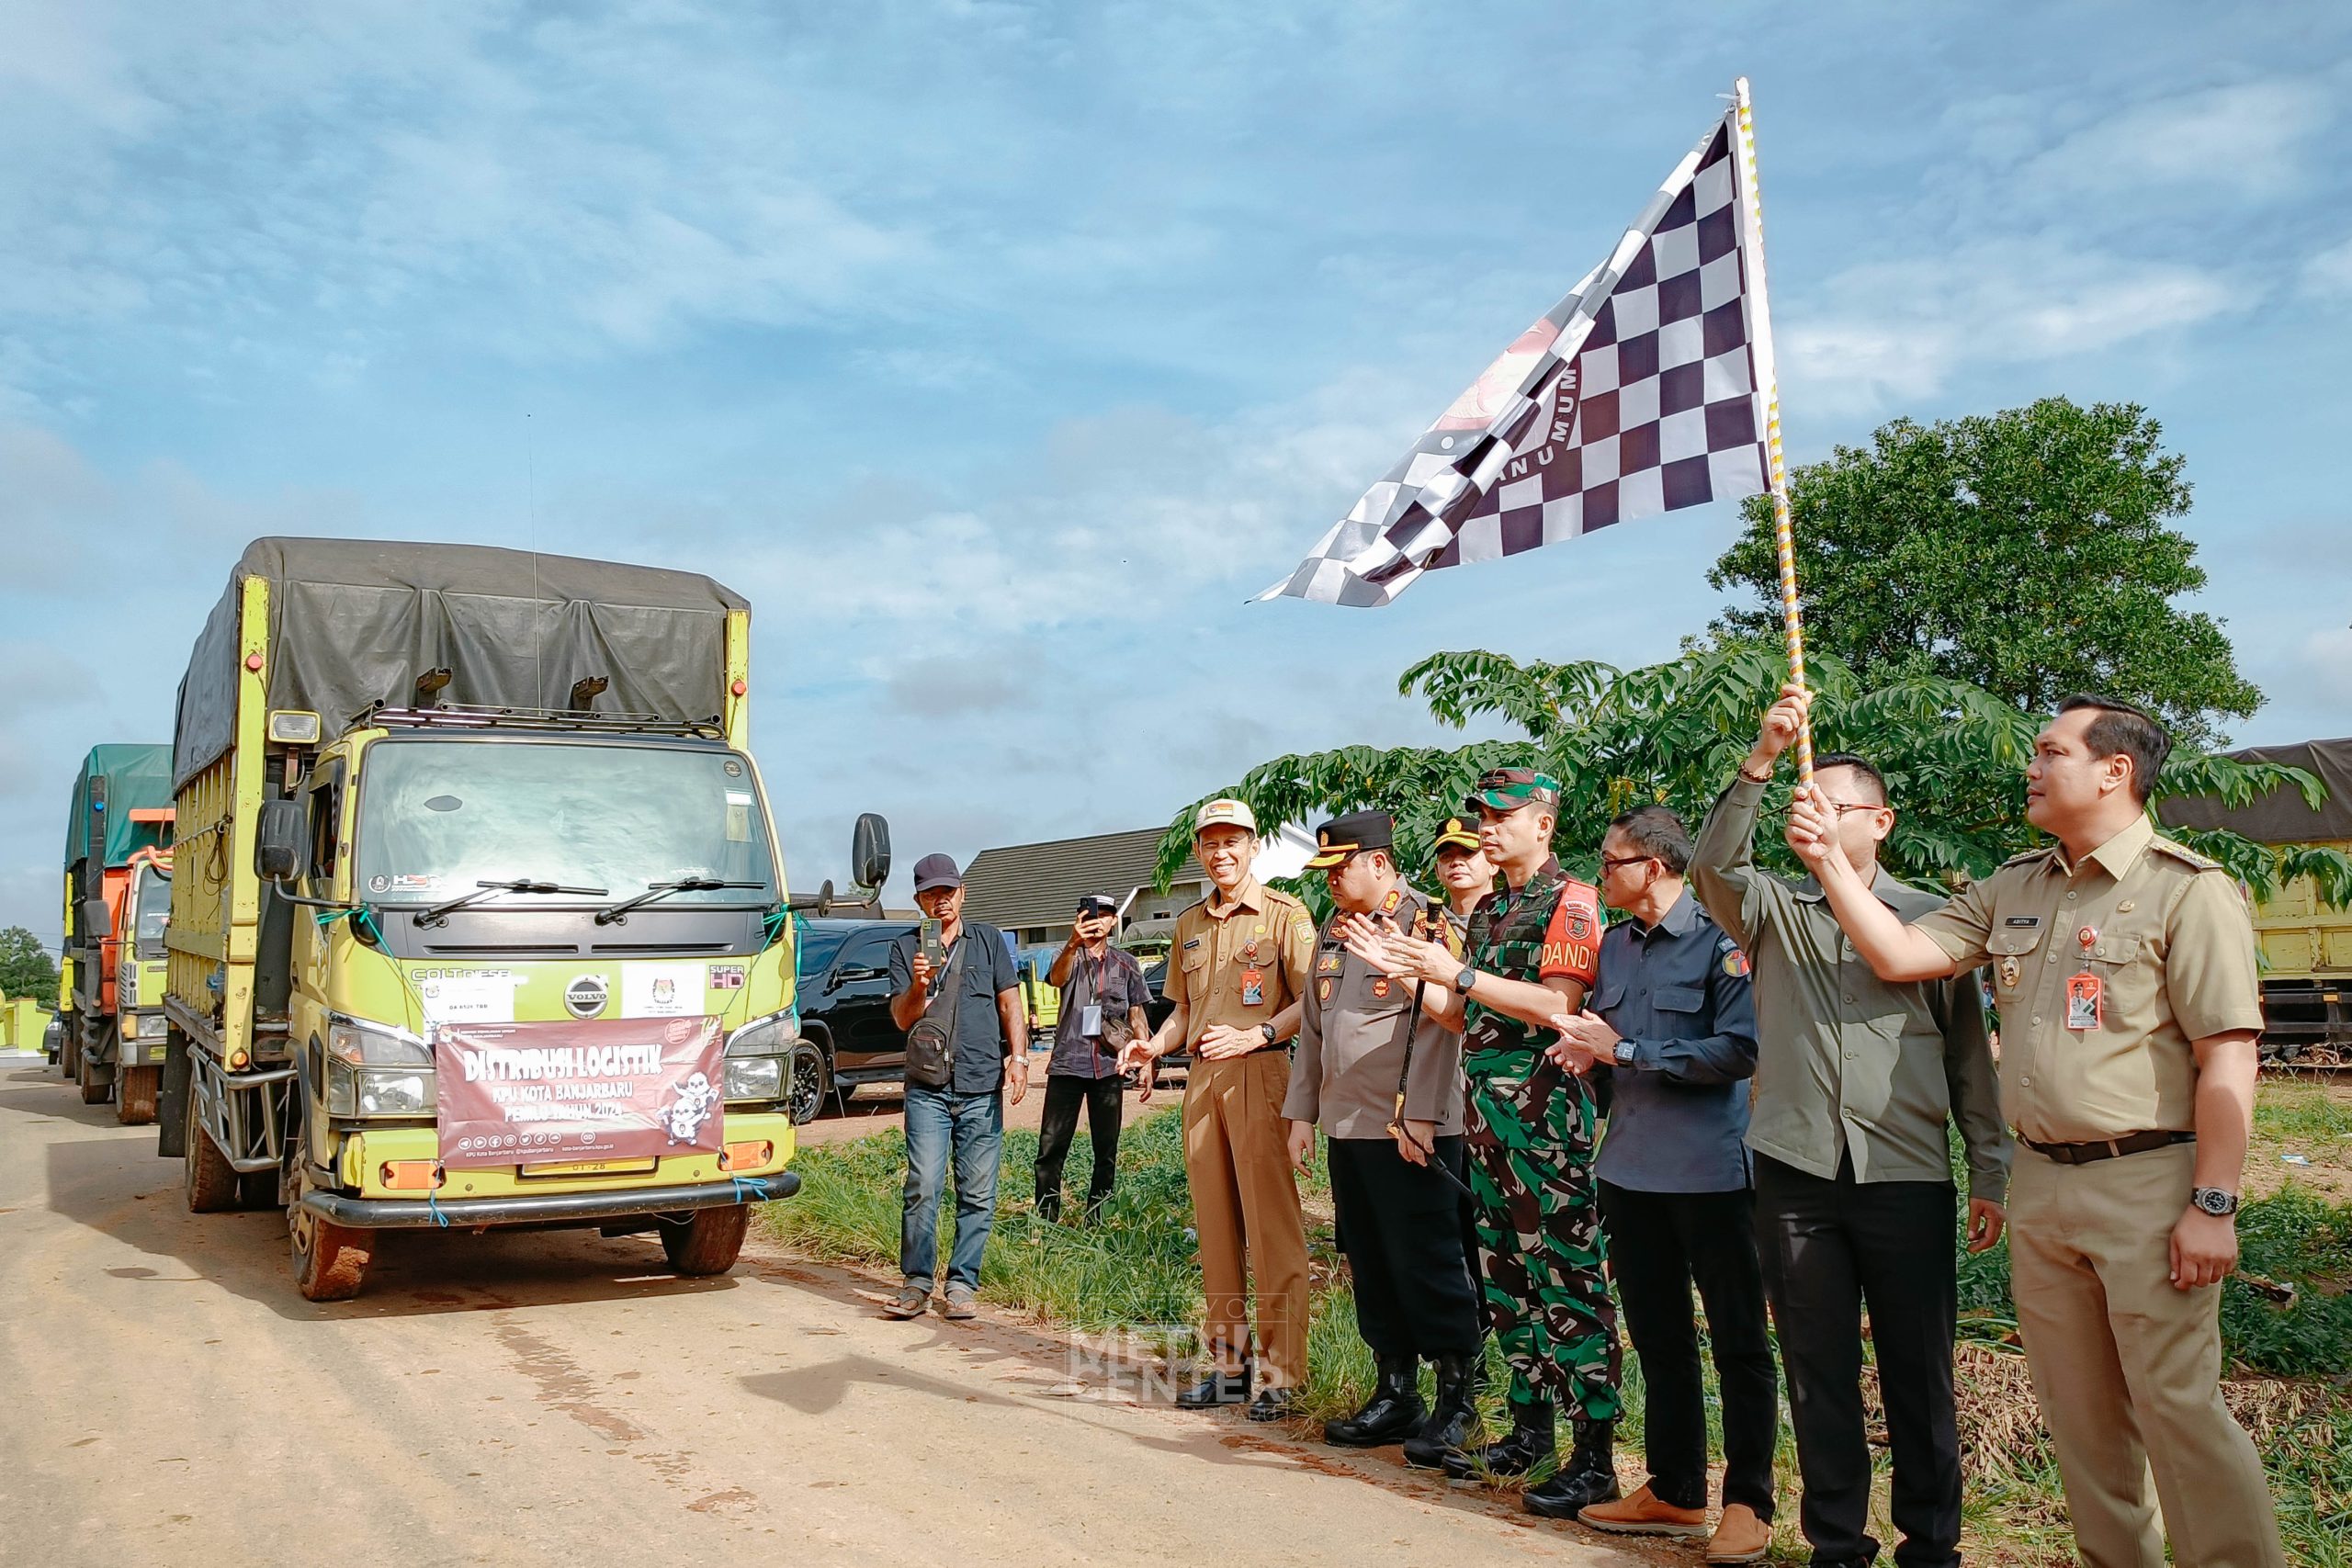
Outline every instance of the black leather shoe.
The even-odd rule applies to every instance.
[[[1578,1423],[1571,1455],[1550,1480],[1523,1493],[1522,1502],[1527,1511],[1550,1518],[1573,1519],[1582,1508],[1620,1497],[1621,1492],[1613,1463],[1613,1423],[1583,1421]]]
[[[1402,1443],[1402,1458],[1408,1467],[1441,1470],[1446,1455],[1462,1450],[1476,1432],[1475,1363],[1471,1358],[1441,1356],[1436,1360],[1436,1396],[1431,1411],[1417,1431]]]
[[[1250,1393],[1250,1370],[1246,1363],[1238,1373],[1228,1373],[1214,1371],[1201,1382],[1177,1394],[1173,1403],[1180,1409],[1204,1409],[1247,1402]]]
[[[1554,1415],[1548,1404],[1517,1414],[1513,1429],[1500,1440],[1478,1450],[1464,1450],[1447,1455],[1441,1467],[1452,1479],[1464,1480],[1487,1476],[1522,1476],[1555,1453]]]
[[[1296,1399],[1295,1391],[1287,1387],[1271,1386],[1260,1390],[1250,1401],[1246,1413],[1250,1422],[1268,1423],[1290,1418],[1296,1414]]]
[[[1413,1434],[1421,1424],[1424,1411],[1418,1391],[1418,1364],[1415,1360],[1382,1359],[1378,1363],[1378,1380],[1369,1401],[1353,1416],[1325,1423],[1324,1438],[1330,1445],[1350,1448],[1373,1448],[1397,1442]]]

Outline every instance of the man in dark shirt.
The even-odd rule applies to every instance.
[[[938,1210],[952,1149],[957,1204],[956,1232],[946,1283],[945,1317],[973,1317],[980,1269],[992,1221],[1002,1135],[1004,1086],[1009,1076],[1016,1104],[1027,1090],[1027,1032],[1012,950],[998,928],[962,919],[963,883],[954,861],[944,853],[922,856],[914,868],[915,902],[938,926],[944,956],[936,966],[922,953],[919,931],[903,934],[890,954],[891,1021],[907,1031],[930,1015],[950,1032],[949,1082],[939,1087],[906,1080],[903,1115],[909,1167],[903,1194],[900,1265],[905,1282],[885,1313],[891,1317],[912,1318],[924,1313],[932,1294],[937,1258]]]
[[[1726,1465],[1723,1513],[1706,1556],[1711,1563],[1758,1561],[1769,1544],[1778,1386],[1769,1345],[1745,1132],[1758,1047],[1747,959],[1684,886],[1692,846],[1680,820],[1667,807],[1648,805],[1618,817],[1603,837],[1600,887],[1609,903],[1628,914],[1602,937],[1591,1009],[1558,1021],[1563,1037],[1552,1054],[1570,1072],[1610,1071],[1614,1092],[1596,1166],[1611,1272],[1645,1383],[1645,1450],[1651,1480],[1628,1498],[1582,1506],[1576,1518],[1611,1532],[1706,1536],[1707,1426],[1691,1285],[1703,1302],[1719,1382]],[[1541,1513],[1544,1494],[1537,1487],[1527,1503]]]
[[[1123,1111],[1120,1053],[1128,1040],[1148,1036],[1148,987],[1136,959],[1109,942],[1118,920],[1116,905],[1106,896],[1090,894],[1080,898],[1071,934],[1053,961],[1046,979],[1061,992],[1055,1039],[1049,1061],[1035,1168],[1035,1213],[1047,1222],[1059,1219],[1065,1166],[1082,1105],[1088,1115],[1092,1162],[1086,1213],[1091,1221],[1113,1193]]]

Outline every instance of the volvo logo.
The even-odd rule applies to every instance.
[[[603,977],[595,975],[582,975],[572,980],[566,988],[563,997],[565,1006],[573,1016],[582,1019],[595,1018],[605,1010],[608,999],[608,987]]]

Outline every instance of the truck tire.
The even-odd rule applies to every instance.
[[[99,1076],[103,1069],[99,1064],[94,1063],[87,1049],[76,1052],[76,1078],[82,1104],[98,1105],[107,1102],[113,1089],[113,1077],[110,1071]]]
[[[747,1231],[750,1210],[746,1203],[695,1211],[687,1224],[662,1224],[661,1240],[668,1261],[678,1273],[693,1276],[724,1275],[737,1262]]]
[[[196,1087],[192,1082],[185,1100],[184,1192],[188,1212],[198,1213],[224,1212],[237,1207],[240,1178],[198,1120]]]
[[[337,1224],[297,1205],[290,1215],[292,1264],[298,1289],[303,1299],[314,1302],[346,1301],[359,1294],[372,1256],[373,1232]]]
[[[69,1016],[63,1033],[59,1065],[62,1077],[70,1081],[78,1080],[81,1057],[78,1021]]]
[[[161,1064],[131,1067],[119,1067],[117,1072],[116,1097],[118,1122],[126,1125],[148,1125],[154,1122],[162,1072]]]

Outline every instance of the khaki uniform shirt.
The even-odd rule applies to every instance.
[[[1752,840],[1766,786],[1739,779],[1721,796],[1696,837],[1690,874],[1692,890],[1752,965],[1758,1053],[1747,1147],[1822,1179],[1835,1179],[1842,1158],[1849,1158],[1857,1183],[1951,1180],[1946,1122],[1956,1122],[1966,1147],[1971,1197],[2004,1202],[2011,1156],[1976,973],[1940,981],[1894,983],[1880,980],[1844,934],[1815,880],[1791,881],[1758,870],[1752,862]],[[1877,866],[1870,892],[1907,921],[1941,906],[1939,896],[1905,885]]]
[[[2255,939],[2244,895],[2221,865],[2156,834],[2143,816],[2073,865],[2056,845],[2018,857],[1914,923],[1963,966],[1991,962],[2002,1030],[2001,1077],[2008,1117],[2021,1138],[2048,1143],[2091,1142],[2154,1130],[2193,1132],[2196,1073],[2192,1040],[2262,1027]],[[2069,1028],[2069,981],[2087,973],[2099,981],[2100,1012],[2094,1027]]]
[[[1385,1139],[1403,1078],[1406,1120],[1435,1122],[1437,1136],[1456,1136],[1464,1132],[1460,1035],[1421,1012],[1415,1022],[1413,983],[1385,976],[1346,949],[1334,931],[1337,915],[1317,941],[1312,987],[1305,995],[1299,1040],[1283,1113],[1287,1120],[1319,1123],[1329,1136],[1346,1139]],[[1449,938],[1443,909],[1408,889],[1398,888],[1381,914],[1401,929],[1459,949]],[[1413,1023],[1408,1064],[1408,1023]]]
[[[1170,964],[1163,987],[1165,1000],[1189,1008],[1185,1048],[1191,1052],[1212,1025],[1252,1030],[1268,1023],[1307,990],[1315,944],[1315,927],[1303,903],[1247,877],[1229,903],[1216,893],[1177,916]],[[1248,975],[1258,975],[1260,1001],[1246,1001]]]

